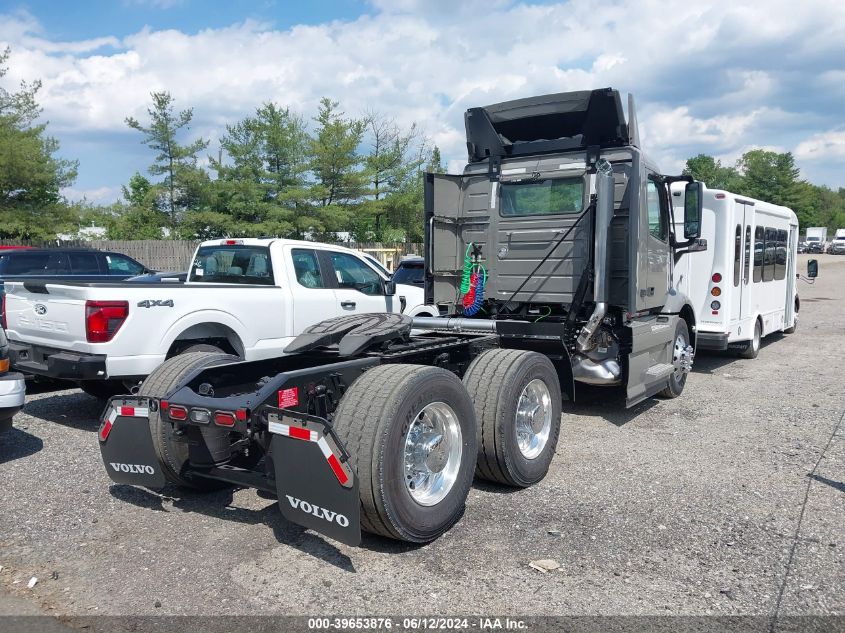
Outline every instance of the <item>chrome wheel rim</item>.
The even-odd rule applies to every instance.
[[[683,335],[678,335],[674,343],[673,354],[673,363],[674,369],[673,374],[676,381],[682,380],[689,371],[688,364],[691,365],[691,360],[689,360],[690,350],[687,340]]]
[[[755,351],[759,350],[761,339],[761,335],[759,322],[755,324],[753,341],[752,342],[753,348]]]
[[[526,459],[534,459],[542,453],[548,441],[552,424],[552,405],[550,392],[545,382],[539,379],[534,379],[528,383],[522,391],[518,401],[515,423],[518,448]]]
[[[435,402],[427,405],[416,415],[410,426],[405,439],[403,465],[403,471],[406,487],[411,497],[419,504],[425,506],[434,506],[446,497],[455,483],[460,467],[462,452],[462,434],[457,415],[447,403]]]

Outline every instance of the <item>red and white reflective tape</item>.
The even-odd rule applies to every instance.
[[[149,417],[149,407],[118,406],[111,408],[100,430],[99,436],[101,441],[105,441],[110,433],[114,422],[118,416],[129,417]]]
[[[325,437],[317,432],[308,430],[301,427],[293,426],[278,422],[271,421],[269,424],[269,432],[317,444],[333,472],[340,483],[345,486],[348,484],[350,478],[340,461],[332,451]]]

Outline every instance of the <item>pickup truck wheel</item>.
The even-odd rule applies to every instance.
[[[227,353],[222,349],[214,345],[203,343],[191,345],[179,351],[177,355],[181,355],[185,354],[198,352],[215,353]]]
[[[126,387],[123,381],[114,379],[116,380],[99,380],[81,381],[77,384],[82,391],[91,396],[101,400],[107,400],[112,397],[130,393],[130,389]]]
[[[342,398],[333,418],[333,428],[350,453],[350,464],[357,474],[361,501],[361,526],[364,531],[407,542],[424,543],[434,540],[450,528],[461,516],[472,481],[476,455],[475,411],[465,388],[454,374],[442,368],[400,364],[376,366],[356,380]]]
[[[203,490],[220,489],[228,484],[211,480],[190,480],[181,475],[188,460],[188,444],[184,441],[179,441],[175,438],[173,425],[169,422],[163,421],[158,411],[149,411],[149,422],[154,448],[163,473],[169,482],[188,488]],[[142,384],[137,395],[159,398],[167,393],[176,386],[188,375],[197,369],[216,363],[238,360],[236,357],[223,353],[194,352],[181,354],[166,361],[152,372]]]
[[[554,454],[559,434],[562,400],[560,385],[556,370],[548,358],[540,353],[520,350],[494,349],[480,354],[469,366],[464,376],[463,381],[474,403],[478,422],[478,456],[476,473],[480,478],[517,487],[526,487],[540,481],[546,474]]]
[[[4,417],[0,413],[0,433],[6,432],[11,430],[13,425],[13,416],[11,415]]]

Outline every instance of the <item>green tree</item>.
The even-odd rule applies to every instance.
[[[188,209],[196,208],[208,183],[207,173],[197,167],[197,154],[208,147],[208,142],[203,139],[198,139],[185,145],[179,143],[180,132],[189,130],[194,111],[190,108],[178,112],[174,111],[174,100],[168,91],[151,93],[152,105],[147,111],[151,122],[145,126],[133,117],[128,117],[124,120],[129,127],[140,132],[145,136],[141,142],[156,151],[155,161],[148,170],[152,176],[165,176],[159,186],[164,193],[165,202],[172,229],[177,226],[180,214]]]
[[[708,188],[735,191],[739,184],[741,177],[739,173],[735,168],[723,166],[720,161],[711,156],[704,154],[700,154],[688,159],[682,173],[705,183]]]
[[[780,153],[759,149],[747,151],[737,162],[737,169],[743,176],[736,192],[747,196],[792,208],[799,199],[800,185],[800,171],[795,165],[794,158],[791,153]]]
[[[359,205],[366,188],[366,176],[360,168],[362,159],[357,150],[362,141],[365,125],[363,120],[343,118],[343,113],[338,111],[339,103],[323,97],[315,120],[317,127],[310,144],[310,168],[314,181],[310,188],[311,210],[297,216],[297,228],[300,233],[308,232],[316,234],[346,230],[350,229],[350,220],[354,221],[354,207]]]
[[[308,206],[308,193],[305,177],[308,165],[309,138],[302,118],[274,104],[268,103],[257,109],[256,114],[226,128],[227,132],[221,141],[221,153],[217,160],[211,159],[212,168],[218,173],[212,207],[216,212],[232,214],[230,235],[275,235],[287,237],[297,233],[296,216],[299,211]]]
[[[23,239],[54,239],[57,232],[73,230],[78,222],[78,209],[68,206],[61,192],[62,188],[72,185],[76,178],[78,162],[56,157],[59,147],[58,141],[46,134],[47,123],[36,123],[41,111],[36,98],[41,85],[40,80],[31,83],[23,82],[17,92],[11,92],[0,86],[0,212],[4,218],[0,228],[0,237]],[[0,80],[7,74],[10,49],[6,48],[0,55]]]
[[[364,119],[370,150],[364,158],[363,176],[367,179],[366,199],[362,205],[356,223],[355,232],[365,239],[372,237],[377,241],[385,241],[385,231],[399,226],[397,210],[405,205],[397,197],[406,193],[410,178],[415,177],[420,164],[418,157],[413,152],[419,133],[414,123],[404,132],[395,121],[377,112],[369,112]]]

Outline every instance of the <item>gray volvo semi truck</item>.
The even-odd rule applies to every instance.
[[[557,447],[563,400],[577,398],[579,382],[623,392],[628,406],[654,395],[680,396],[693,361],[696,325],[691,303],[671,285],[671,268],[686,252],[707,247],[700,237],[701,185],[688,178],[664,176],[641,150],[633,101],[629,96],[627,121],[618,91],[605,89],[534,97],[466,111],[468,164],[462,175],[426,174],[425,198],[427,302],[438,305],[441,317],[411,319],[401,315],[351,315],[313,325],[274,359],[246,362],[224,354],[196,352],[170,359],[150,375],[135,395],[111,399],[102,417],[98,440],[107,472],[115,482],[159,489],[169,485],[203,489],[229,485],[253,487],[278,497],[280,510],[287,519],[348,544],[359,544],[363,531],[412,542],[428,542],[449,529],[460,517],[474,476],[511,486],[526,487],[545,477]],[[683,236],[675,235],[669,186],[686,179]],[[384,294],[395,292],[392,282],[384,282]]]

